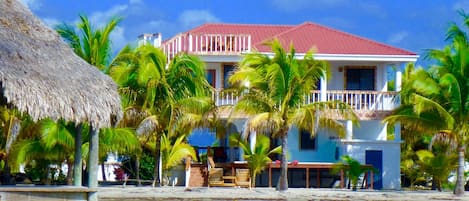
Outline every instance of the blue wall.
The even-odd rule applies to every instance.
[[[300,146],[299,141],[300,139],[298,130],[295,126],[289,130],[288,136],[288,160],[290,161],[297,160],[303,162],[336,162],[336,155],[339,156],[339,153],[335,153],[340,150],[335,148],[341,145],[335,141],[335,137],[330,138],[330,136],[336,136],[330,132],[332,131],[325,131],[324,129],[320,129],[317,134],[317,145],[315,150],[300,150]]]

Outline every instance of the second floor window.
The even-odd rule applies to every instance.
[[[224,82],[223,80],[224,84],[223,87],[225,88],[229,88],[231,86],[228,81],[229,77],[233,74],[233,72],[235,69],[235,65],[233,64],[224,64],[223,67],[223,76]]]
[[[353,67],[348,67],[345,72],[346,86],[346,90],[375,90],[375,68],[373,67],[362,68],[360,67],[355,68]]]
[[[206,74],[206,78],[208,82],[212,87],[216,88],[216,70],[214,69],[207,69]]]

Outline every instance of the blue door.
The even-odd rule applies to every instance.
[[[382,151],[380,150],[366,150],[365,161],[366,159],[366,164],[369,164],[373,166],[377,171],[374,175],[373,180],[373,185],[374,189],[381,189],[383,188],[382,179],[382,172],[383,174],[382,167]]]

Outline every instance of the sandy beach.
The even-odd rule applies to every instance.
[[[208,188],[204,187],[187,189],[183,187],[163,187],[159,188],[145,187],[99,187],[99,200],[104,201],[115,201],[119,200],[132,201],[142,200],[146,201],[155,200],[319,200],[323,201],[342,200],[364,200],[369,201],[373,200],[384,201],[393,201],[402,200],[417,201],[440,200],[469,200],[469,194],[467,193],[462,197],[455,196],[450,192],[424,191],[387,191],[359,190],[355,192],[348,189],[321,189],[291,188],[286,192],[281,193],[272,188],[255,188],[251,189],[243,188],[236,188],[216,187]]]

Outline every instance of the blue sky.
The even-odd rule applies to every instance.
[[[229,0],[174,0],[170,1],[154,0],[101,0],[97,1],[85,0],[69,0],[65,1],[51,0],[21,0],[50,27],[63,22],[74,24],[78,21],[78,14],[86,14],[94,25],[99,26],[105,23],[113,16],[119,16],[124,17],[124,21],[119,25],[111,37],[113,42],[113,51],[117,51],[125,45],[131,43],[135,43],[137,36],[143,33],[154,33],[159,32],[163,34],[164,39],[207,22],[241,23],[256,24],[298,24],[309,21],[324,25],[421,54],[425,49],[445,47],[444,41],[445,33],[451,22],[462,23],[457,11],[463,9],[469,12],[469,0],[368,0],[359,1],[351,0]]]

